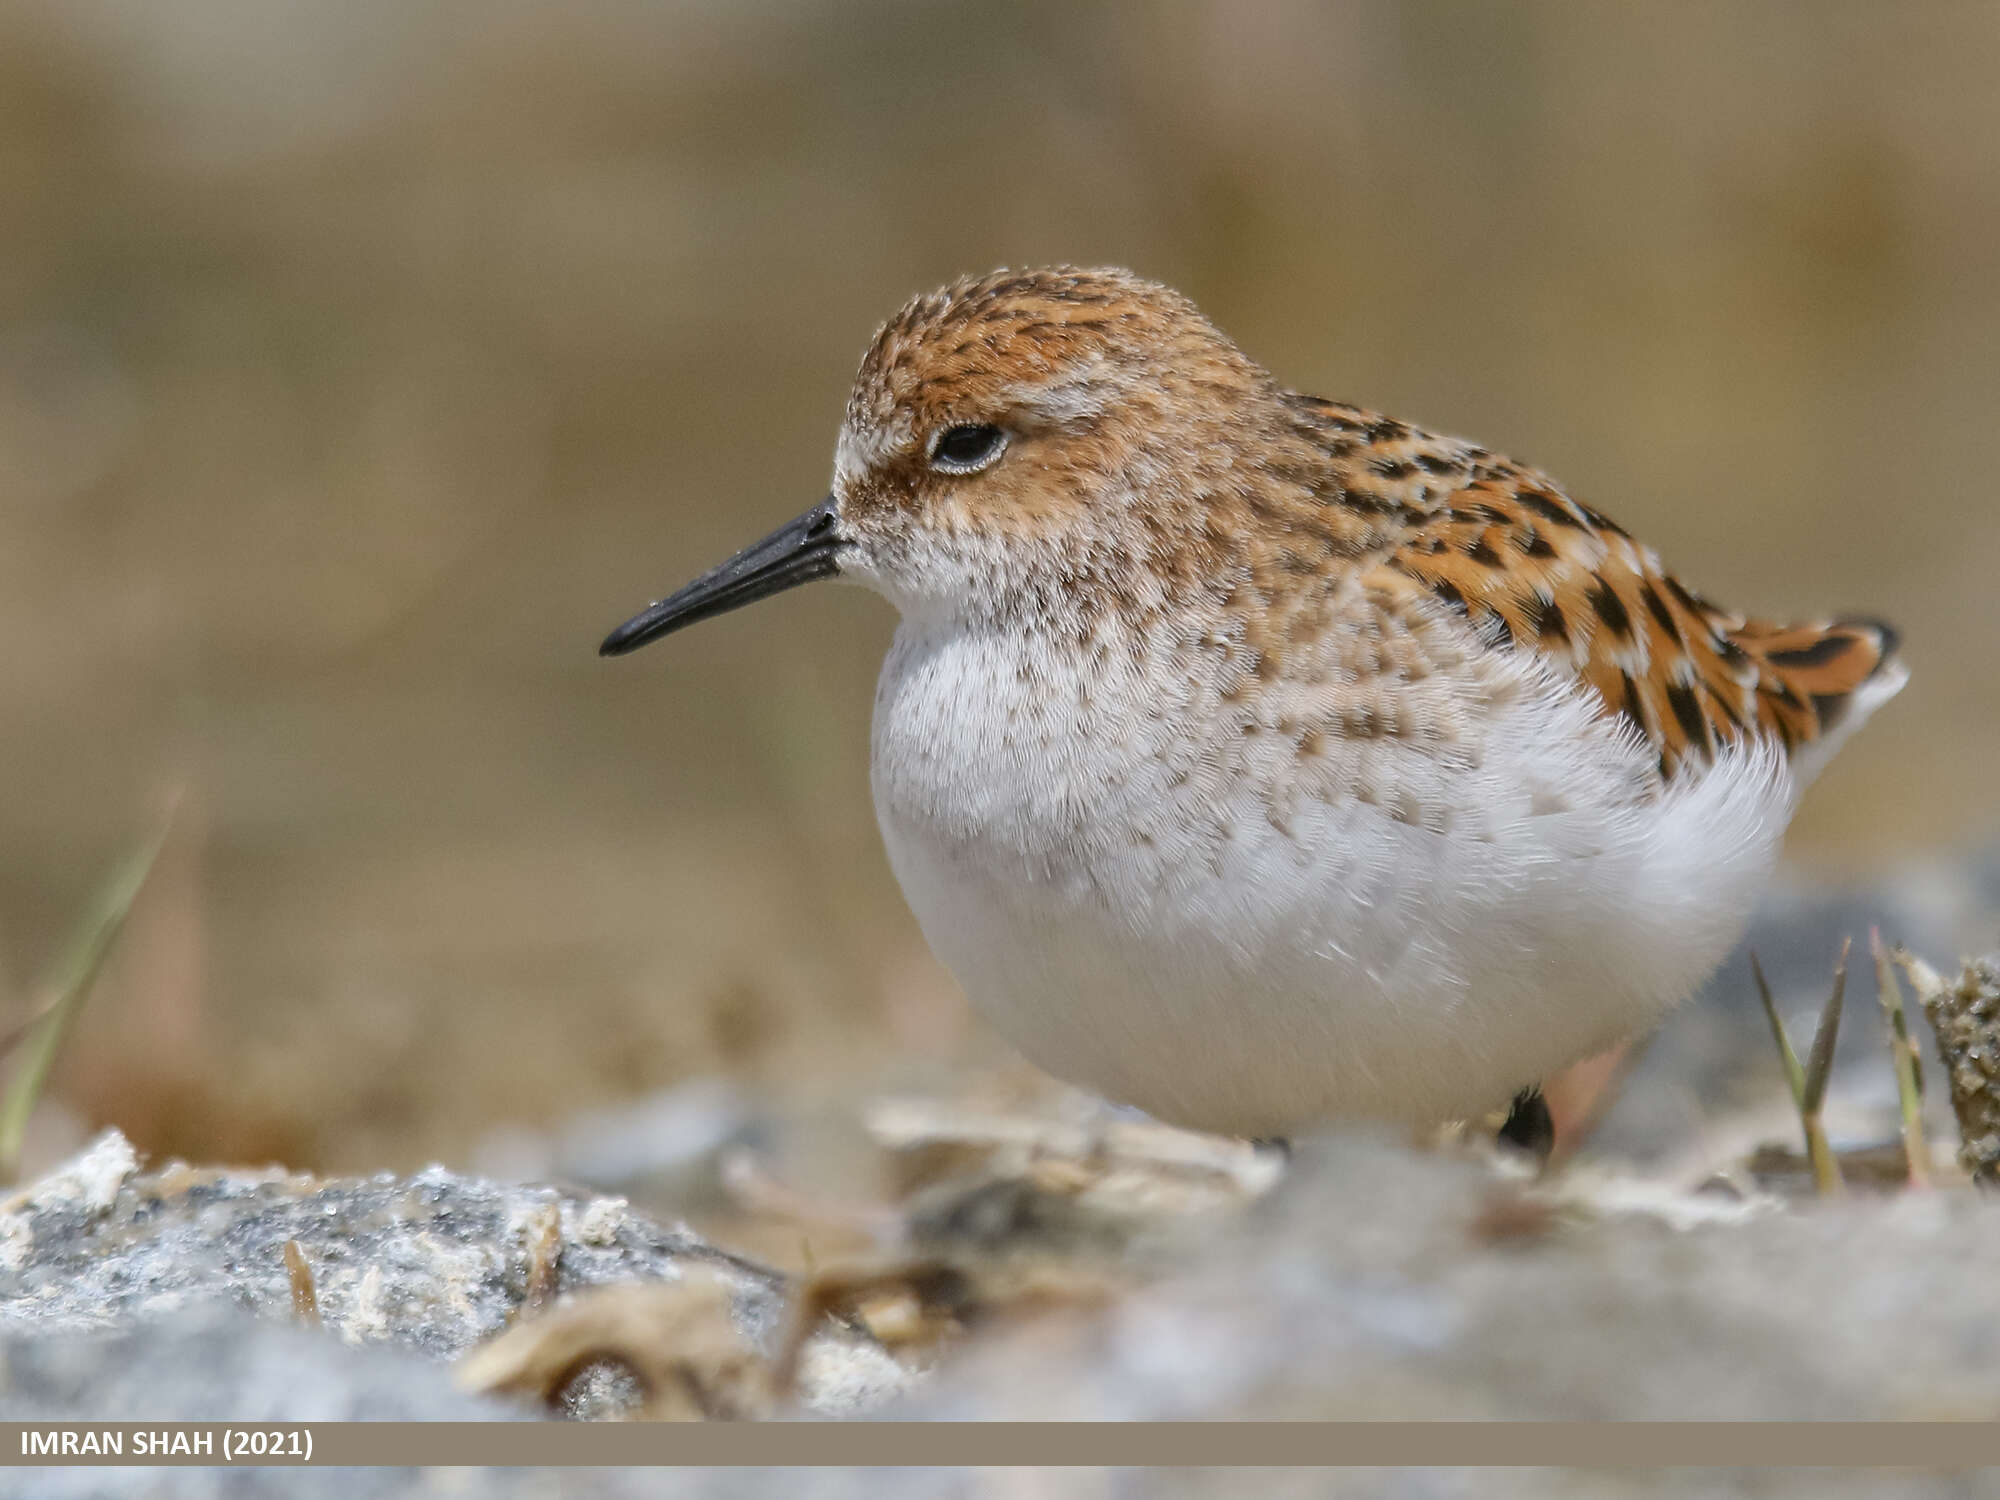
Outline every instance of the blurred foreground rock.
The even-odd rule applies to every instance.
[[[960,1418],[1991,1418],[2000,1413],[2000,1278],[1991,1274],[2000,1203],[1965,1186],[1796,1202],[1718,1179],[1699,1190],[1586,1165],[1539,1185],[1516,1163],[1350,1135],[1306,1141],[1276,1187],[1277,1162],[1220,1141],[1207,1159],[1156,1127],[1115,1122],[1097,1135],[903,1107],[891,1112],[892,1139],[954,1139],[967,1160],[909,1196],[900,1240],[866,1263],[824,1268],[804,1289],[821,1318],[799,1361],[799,1392],[808,1411]],[[687,1357],[762,1383],[784,1352],[786,1287],[778,1276],[605,1200],[428,1173],[333,1182],[183,1167],[144,1176],[115,1133],[66,1170],[0,1205],[0,1414],[131,1411],[123,1384],[58,1379],[84,1335],[116,1332],[127,1343],[116,1367],[145,1363],[147,1326],[206,1308],[207,1323],[164,1325],[157,1338],[217,1338],[216,1309],[258,1314],[240,1360],[217,1363],[217,1384],[169,1386],[173,1409],[191,1415],[434,1414],[403,1396],[413,1371],[430,1370],[439,1408],[460,1409],[441,1365],[513,1325],[531,1291],[569,1311],[521,1321],[557,1330],[541,1350],[501,1358],[500,1387],[589,1337],[594,1319],[658,1344],[708,1344],[718,1352],[660,1349],[631,1364]],[[287,1350],[344,1361],[342,1344],[398,1346],[433,1362],[382,1364],[379,1401],[365,1378],[274,1380]],[[283,1253],[291,1239],[312,1269],[323,1332],[299,1328]],[[936,1367],[921,1383],[863,1329]]]
[[[820,1320],[797,1365],[807,1412],[918,1419],[1991,1419],[2000,1414],[2000,1279],[1991,1274],[2000,1203],[1965,1186],[1789,1201],[1739,1178],[1689,1186],[1584,1164],[1545,1184],[1512,1159],[1346,1134],[1301,1142],[1292,1160],[1116,1118],[1091,1129],[905,1102],[879,1110],[874,1129],[913,1177],[898,1236],[872,1264],[824,1268],[804,1289]],[[478,1384],[531,1389],[595,1338],[637,1350],[633,1369],[693,1368],[739,1384],[694,1391],[685,1415],[742,1413],[734,1394],[783,1391],[785,1285],[772,1274],[608,1200],[496,1185],[442,1171],[341,1182],[175,1166],[142,1175],[122,1138],[109,1134],[76,1163],[0,1205],[0,1417],[505,1418],[539,1410],[457,1393],[443,1363],[515,1323],[459,1370],[495,1365]],[[1442,1471],[1347,1477],[1268,1493],[1452,1496],[1783,1493],[1755,1477],[1687,1471],[1612,1485],[1521,1469],[1476,1477]],[[981,1476],[878,1472],[681,1475],[676,1491],[696,1495],[989,1495]],[[1823,1475],[1813,1494],[1974,1494],[1952,1477],[1909,1475],[1856,1487]],[[1188,1475],[1163,1492],[1118,1473],[1092,1479],[1093,1494],[1237,1495],[1234,1479]],[[283,1248],[302,1249],[324,1328],[300,1327]],[[457,1494],[550,1494],[534,1475],[463,1476]],[[342,1494],[426,1495],[431,1478],[383,1473]],[[643,1493],[640,1479],[599,1470],[564,1494]],[[36,1495],[149,1493],[100,1473],[89,1490],[37,1479]],[[296,1493],[273,1472],[242,1471],[221,1494]],[[860,1329],[925,1353],[900,1365]],[[583,1410],[614,1408],[618,1393],[598,1390]],[[515,1322],[532,1298],[558,1299]],[[1006,1494],[1045,1492],[1025,1477]]]
[[[1287,1181],[1187,1271],[1120,1300],[1092,1319],[1035,1321],[969,1350],[912,1408],[926,1418],[1035,1419],[1993,1419],[2000,1414],[2000,1276],[1994,1275],[2000,1204],[1965,1187],[1794,1203],[1719,1188],[1691,1193],[1637,1179],[1580,1173],[1546,1191],[1481,1164],[1357,1136],[1302,1142]]]
[[[614,1198],[576,1198],[545,1187],[506,1186],[433,1168],[408,1178],[323,1179],[244,1169],[194,1169],[178,1163],[143,1174],[130,1145],[113,1130],[72,1163],[0,1204],[0,1416],[425,1417],[462,1414],[470,1400],[453,1397],[444,1365],[513,1324],[523,1308],[601,1287],[696,1280],[721,1289],[729,1320],[747,1348],[769,1350],[782,1335],[783,1279],[682,1229],[661,1227]],[[834,1413],[884,1399],[907,1380],[900,1368],[867,1339],[839,1331],[821,1337],[802,1366],[800,1396],[807,1409]],[[204,1379],[133,1383],[123,1372],[157,1361],[159,1346],[190,1339],[235,1351],[230,1359],[203,1362]],[[340,1346],[394,1346],[429,1359],[389,1361],[376,1348],[343,1379],[326,1376],[354,1355]],[[120,1353],[88,1353],[87,1336],[116,1333]],[[61,1374],[92,1367],[112,1377],[105,1382]],[[288,1242],[304,1268],[297,1276],[287,1266]],[[297,1302],[303,1294],[314,1306],[303,1320]],[[599,1402],[615,1406],[619,1392],[605,1390]]]

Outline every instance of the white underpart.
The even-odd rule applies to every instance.
[[[1043,1068],[1181,1125],[1267,1136],[1341,1116],[1425,1122],[1489,1110],[1563,1065],[1650,1026],[1705,979],[1738,939],[1790,816],[1797,782],[1777,747],[1759,742],[1659,791],[1647,788],[1648,749],[1526,656],[1518,659],[1520,693],[1469,728],[1471,757],[1442,756],[1412,740],[1329,740],[1315,789],[1296,792],[1296,747],[1281,735],[1245,736],[1182,656],[1090,655],[1064,635],[905,618],[877,689],[873,765],[875,802],[893,868],[931,944],[988,1019]],[[1337,791],[1366,786],[1373,801]]]

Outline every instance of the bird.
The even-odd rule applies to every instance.
[[[837,436],[829,494],[805,513],[616,628],[599,648],[610,656],[810,580],[836,577],[883,595],[900,615],[873,702],[870,781],[886,855],[927,941],[992,1026],[1046,1072],[1170,1124],[1260,1141],[1346,1120],[1422,1128],[1508,1110],[1516,1140],[1546,1133],[1535,1088],[1564,1067],[1645,1034],[1707,979],[1739,940],[1801,792],[1839,745],[1907,681],[1894,629],[1870,617],[1780,623],[1727,611],[1677,580],[1649,547],[1538,468],[1359,406],[1290,391],[1175,290],[1122,269],[1061,266],[968,277],[912,300],[877,331],[860,364]]]

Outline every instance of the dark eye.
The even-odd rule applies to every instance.
[[[1006,447],[1008,434],[993,425],[955,425],[943,431],[932,444],[930,461],[933,467],[948,473],[964,474],[978,472],[997,460]]]

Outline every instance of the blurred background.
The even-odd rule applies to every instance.
[[[1914,682],[1814,787],[1791,836],[1785,891],[1842,889],[1980,860],[1996,839],[2000,523],[1991,460],[2000,377],[2000,7],[1857,4],[750,3],[416,4],[391,0],[8,0],[0,4],[0,807],[0,1016],[23,1014],[69,923],[181,788],[173,840],[57,1070],[33,1140],[45,1158],[111,1121],[147,1150],[350,1171],[424,1162],[585,1171],[548,1144],[582,1116],[636,1130],[726,1133],[742,1096],[810,1121],[853,1091],[1011,1064],[924,949],[880,853],[865,779],[871,688],[893,617],[858,590],[808,589],[612,664],[593,655],[607,627],[821,496],[847,382],[873,328],[913,292],[1003,263],[1119,262],[1179,286],[1289,384],[1375,406],[1540,463],[1653,543],[1695,587],[1759,613],[1867,609],[1904,626]],[[1992,908],[1972,905],[1943,924],[1959,942],[1992,941]]]

